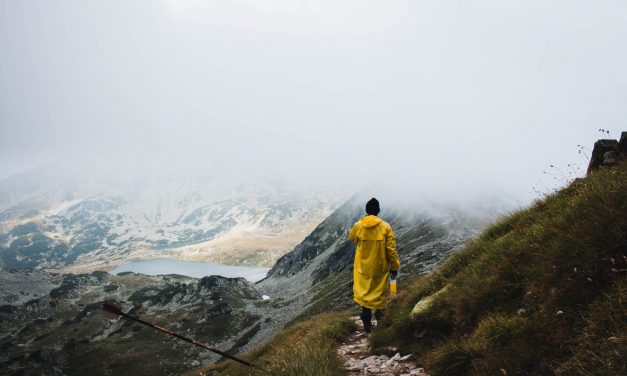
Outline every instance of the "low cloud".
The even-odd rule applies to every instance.
[[[341,3],[333,2],[146,2],[67,3],[46,1],[6,3],[0,13],[0,46],[4,56],[0,72],[0,178],[38,166],[69,168],[77,174],[214,176],[233,175],[275,177],[303,184],[340,184],[353,190],[394,191],[402,195],[452,197],[503,195],[523,203],[570,178],[570,173],[543,174],[550,164],[576,169],[588,162],[578,151],[578,143],[590,148],[603,127],[617,137],[625,119],[624,104],[627,97],[627,52],[619,47],[627,36],[627,7],[619,3],[527,2],[401,2],[382,6],[376,2]]]

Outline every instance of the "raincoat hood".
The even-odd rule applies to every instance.
[[[382,220],[376,216],[373,215],[369,215],[364,217],[360,220],[361,225],[364,227],[368,228],[373,227],[377,225],[382,222]]]

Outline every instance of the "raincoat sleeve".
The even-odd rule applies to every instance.
[[[356,223],[351,229],[348,236],[350,241],[354,243],[357,243],[358,238],[357,237],[359,231],[359,227],[360,227],[358,223]]]
[[[398,270],[400,267],[400,263],[397,252],[396,247],[396,242],[393,230],[390,228],[386,235],[385,243],[386,255],[390,266],[390,270]]]

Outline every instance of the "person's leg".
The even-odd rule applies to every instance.
[[[362,311],[360,317],[363,323],[365,332],[368,333],[371,331],[371,326],[372,312],[370,308],[364,307],[362,305]]]

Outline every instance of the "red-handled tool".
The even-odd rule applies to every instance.
[[[123,317],[130,320],[140,323],[163,333],[168,334],[182,340],[190,343],[198,347],[205,349],[242,364],[265,373],[268,373],[251,363],[228,354],[217,349],[213,348],[206,344],[190,338],[181,335],[170,330],[140,319],[129,315],[123,312],[119,306],[111,302],[105,302],[102,307],[103,313],[110,317],[115,318]]]

